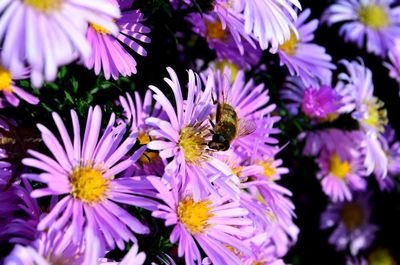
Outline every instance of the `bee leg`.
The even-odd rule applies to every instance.
[[[214,105],[218,104],[218,100],[214,98],[214,94],[211,94],[211,98]]]
[[[214,123],[210,118],[209,121],[213,128],[214,126],[215,128],[215,124]]]

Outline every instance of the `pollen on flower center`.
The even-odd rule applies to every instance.
[[[37,10],[41,12],[49,12],[56,11],[60,10],[64,1],[65,0],[24,0],[24,3],[31,6]]]
[[[276,170],[273,165],[273,159],[267,159],[265,160],[260,162],[259,165],[263,167],[263,175],[267,177],[268,177],[269,180],[274,180],[273,177],[277,173]]]
[[[367,106],[367,113],[368,113],[367,117],[363,119],[363,122],[381,132],[385,131],[384,130],[384,126],[388,123],[387,113],[386,109],[382,108],[384,107],[384,103],[377,98],[375,97],[371,97],[373,98],[369,101],[365,102]]]
[[[206,33],[209,38],[214,39],[224,40],[226,38],[226,34],[224,30],[220,21],[214,22],[205,21],[206,29]]]
[[[368,264],[371,265],[391,265],[396,264],[394,259],[391,255],[388,249],[380,248],[371,252],[369,256],[368,257]]]
[[[102,34],[110,34],[110,32],[108,30],[101,26],[97,24],[91,23],[89,23],[89,26],[97,32],[97,33]]]
[[[11,73],[0,66],[0,91],[12,92],[12,86],[11,88],[12,80]]]
[[[207,129],[203,126],[198,126],[188,126],[181,130],[180,135],[179,144],[178,142],[179,147],[183,150],[185,159],[188,163],[197,164],[207,159],[205,156],[207,143],[206,138],[209,133],[208,133]]]
[[[389,18],[383,6],[379,5],[370,5],[366,6],[361,6],[358,12],[358,15],[361,22],[367,26],[374,29],[380,29],[385,27],[388,26],[389,22]]]
[[[351,169],[349,164],[346,160],[342,162],[338,154],[333,154],[330,159],[329,170],[331,174],[339,178],[340,179],[344,179]]]
[[[104,178],[101,171],[97,169],[96,169],[89,166],[85,167],[79,167],[73,170],[70,176],[70,180],[72,188],[72,193],[71,191],[73,197],[82,201],[86,203],[97,203],[105,198],[105,194],[108,190],[109,186],[109,180]]]
[[[211,201],[207,200],[197,202],[193,201],[191,197],[179,202],[177,211],[178,217],[181,223],[185,225],[186,229],[192,234],[196,234],[204,232],[204,231],[209,225],[208,220],[214,215],[209,211],[212,209],[211,205]]]
[[[344,205],[342,210],[341,213],[341,218],[346,228],[350,230],[354,229],[358,227],[363,223],[364,217],[364,212],[361,206],[354,202],[349,202]]]
[[[296,52],[297,38],[294,32],[292,30],[291,32],[290,39],[285,42],[279,46],[279,49],[286,53],[286,54],[290,55],[294,55]]]
[[[151,140],[150,136],[149,135],[149,131],[140,131],[138,135],[137,140],[139,141],[140,145],[144,145],[149,143]]]

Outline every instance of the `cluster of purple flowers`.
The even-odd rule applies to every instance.
[[[321,22],[330,25],[341,22],[340,35],[384,60],[390,76],[400,82],[400,9],[393,0],[338,0],[326,9],[321,20],[310,19],[311,9],[302,10],[298,0],[214,0],[211,10],[203,13],[189,12],[186,18],[192,32],[206,39],[209,47],[216,55],[215,61],[201,69],[187,71],[187,82],[168,66],[164,88],[150,85],[143,98],[138,92],[120,95],[115,105],[123,108],[123,115],[103,118],[102,106],[89,107],[84,124],[75,110],[70,110],[70,118],[52,112],[53,126],[37,124],[40,136],[37,140],[47,148],[32,144],[20,160],[10,159],[10,150],[2,147],[21,141],[13,132],[19,123],[0,114],[0,243],[7,242],[13,250],[0,261],[7,265],[56,264],[145,264],[146,252],[138,242],[137,235],[156,233],[144,219],[131,213],[131,208],[140,208],[170,227],[169,241],[176,245],[177,255],[187,264],[256,264],[275,265],[284,264],[283,258],[297,241],[300,230],[296,224],[292,193],[279,182],[288,171],[279,155],[283,147],[276,138],[281,132],[276,125],[281,119],[265,85],[246,75],[247,70],[266,67],[260,61],[264,52],[275,55],[287,76],[279,94],[289,114],[309,120],[311,129],[301,133],[297,138],[304,142],[303,154],[315,157],[322,191],[330,198],[330,204],[321,216],[320,229],[333,229],[328,241],[339,251],[349,250],[348,264],[366,264],[366,259],[357,255],[371,245],[379,228],[371,220],[369,181],[373,177],[381,191],[390,191],[396,188],[395,176],[400,175],[400,143],[389,123],[384,103],[374,95],[373,74],[362,60],[333,62],[325,48],[315,43],[314,34]],[[149,43],[151,31],[140,10],[132,8],[134,0],[0,0],[0,108],[18,107],[21,99],[34,106],[41,100],[18,86],[20,80],[28,79],[35,89],[55,80],[60,67],[74,63],[82,65],[109,80],[138,73],[133,53],[147,56],[144,46]],[[173,9],[193,10],[196,1],[169,0]],[[342,119],[352,120],[357,125],[350,129],[335,125]],[[125,254],[121,260],[111,259],[108,254],[117,248]],[[169,264],[176,264],[169,256]]]

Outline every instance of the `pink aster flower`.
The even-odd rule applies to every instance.
[[[370,223],[371,209],[370,202],[369,202],[371,194],[367,193],[359,194],[350,202],[331,203],[321,216],[320,227],[322,229],[334,228],[334,230],[329,238],[329,243],[336,246],[337,251],[344,251],[348,246],[352,255],[357,255],[358,252],[369,247],[375,238],[375,234],[378,229],[376,225]]]
[[[344,36],[346,42],[355,42],[359,48],[363,48],[365,39],[366,39],[366,48],[368,52],[378,55],[382,57],[386,57],[387,52],[393,44],[394,40],[400,36],[400,19],[399,17],[400,7],[394,6],[395,0],[337,0],[335,3],[328,7],[323,15],[323,19],[329,25],[337,23],[342,23],[339,34]]]
[[[243,13],[244,21],[244,29],[247,34],[252,35],[258,40],[261,48],[265,50],[270,47],[272,52],[276,52],[279,46],[289,39],[292,32],[294,32],[297,36],[297,30],[294,24],[297,18],[297,14],[294,8],[294,6],[301,9],[300,1],[294,0],[235,0],[235,1],[227,3],[232,5],[233,9],[237,12]]]
[[[179,185],[187,186],[188,185],[192,187],[195,200],[199,198],[201,194],[206,194],[210,192],[215,192],[215,188],[211,186],[211,181],[208,176],[212,176],[215,180],[217,175],[233,176],[229,167],[221,161],[212,156],[212,152],[207,145],[211,138],[208,120],[209,115],[213,106],[211,103],[211,92],[213,88],[213,76],[209,75],[204,92],[202,89],[201,79],[190,70],[188,72],[189,77],[187,99],[184,101],[178,78],[175,73],[171,68],[167,68],[171,79],[164,79],[172,89],[175,100],[175,106],[170,102],[162,91],[154,86],[149,87],[155,93],[154,98],[161,105],[167,116],[166,120],[154,117],[149,118],[145,121],[148,125],[154,127],[149,133],[150,137],[156,139],[147,144],[148,149],[159,151],[160,158],[171,160],[165,168],[164,178],[178,178]]]
[[[226,66],[223,71],[217,71],[216,76],[215,90],[217,102],[228,104],[233,108],[237,115],[238,123],[238,130],[237,135],[231,144],[238,151],[251,157],[256,152],[260,157],[273,154],[277,148],[278,141],[271,136],[281,131],[273,127],[280,119],[280,117],[271,115],[277,105],[270,104],[269,90],[264,88],[264,84],[255,85],[252,79],[246,82],[244,72],[240,70],[234,76]]]
[[[5,68],[10,70],[12,74],[19,73],[26,63],[30,66],[32,83],[35,87],[39,87],[43,81],[53,81],[56,77],[58,67],[69,63],[78,57],[86,59],[90,56],[91,48],[85,37],[88,22],[98,24],[113,33],[117,33],[117,27],[112,20],[120,15],[118,7],[112,4],[107,0],[98,0],[94,2],[67,0],[57,0],[41,1],[3,0],[0,6],[0,39],[3,43],[1,55],[1,59]]]
[[[332,70],[336,68],[334,64],[331,63],[331,56],[326,53],[325,48],[311,42],[314,40],[314,32],[318,26],[318,20],[314,19],[307,23],[306,22],[311,12],[309,8],[301,13],[295,25],[299,33],[297,37],[292,31],[289,39],[279,46],[278,54],[280,58],[281,65],[286,65],[291,75],[295,76],[299,76],[306,86],[317,86],[321,84],[329,84],[331,80]]]
[[[20,101],[19,97],[20,98],[29,103],[35,105],[39,103],[39,99],[30,94],[26,92],[22,89],[15,85],[14,80],[19,80],[28,78],[29,74],[29,71],[25,70],[17,74],[13,74],[9,71],[4,68],[0,65],[0,90],[1,94],[0,103],[0,108],[3,108],[9,104],[10,105],[15,107],[19,105]]]
[[[119,102],[123,108],[124,112],[124,117],[123,122],[131,125],[131,130],[138,131],[138,139],[140,146],[146,146],[152,140],[149,133],[153,128],[145,123],[146,118],[153,117],[163,119],[165,115],[161,108],[161,106],[157,101],[153,107],[152,105],[153,101],[151,90],[147,90],[144,99],[142,100],[138,92],[134,92],[134,100],[127,92],[125,97],[119,96]],[[164,162],[160,157],[157,151],[146,150],[139,159],[137,163],[133,165],[125,171],[124,176],[146,175],[162,175],[164,171]]]
[[[336,152],[322,151],[317,161],[321,170],[316,174],[321,181],[322,189],[334,202],[347,200],[352,201],[352,190],[358,191],[366,189],[367,183],[365,179],[366,175],[365,169],[363,165],[363,158],[360,150],[357,152],[352,152],[351,147],[347,150],[342,152],[341,156]],[[341,138],[336,138],[335,142],[338,148],[348,148],[345,146],[341,145]],[[346,156],[342,155],[347,152]]]
[[[248,247],[240,238],[245,238],[251,236],[245,227],[251,225],[252,221],[246,217],[247,211],[239,207],[239,203],[230,201],[225,198],[214,200],[210,197],[201,198],[200,200],[194,200],[190,191],[184,191],[180,192],[177,186],[172,183],[172,188],[168,189],[161,179],[156,177],[149,177],[149,180],[158,192],[157,197],[164,202],[158,206],[158,210],[153,211],[153,216],[159,218],[164,219],[167,226],[174,226],[170,239],[172,243],[178,242],[178,256],[185,256],[185,264],[191,264],[200,263],[202,259],[197,243],[209,258],[213,264],[241,264],[240,259],[227,246],[231,247],[236,251],[243,253],[246,255],[251,255],[251,251]]]
[[[280,94],[280,98],[288,102],[285,105],[286,107],[292,115],[297,115],[301,112],[305,114],[308,118],[319,120],[329,119],[329,117],[337,115],[338,112],[341,106],[340,97],[336,90],[327,85],[307,86],[297,77],[288,77]]]
[[[51,210],[49,214],[41,220],[38,226],[38,230],[44,230],[50,227],[61,229],[70,223],[68,231],[73,231],[72,234],[66,234],[75,244],[81,240],[84,227],[88,227],[95,231],[100,231],[99,236],[102,245],[114,248],[116,244],[120,249],[124,249],[124,241],[136,240],[132,232],[141,233],[147,233],[149,229],[117,204],[125,204],[154,210],[154,202],[146,197],[155,195],[151,190],[151,185],[139,177],[115,177],[136,162],[143,152],[143,147],[131,155],[127,155],[135,144],[137,133],[130,133],[128,137],[124,139],[126,125],[122,124],[114,129],[115,115],[112,114],[107,126],[102,134],[100,134],[102,120],[101,107],[97,106],[89,109],[83,141],[81,137],[81,130],[76,112],[71,110],[73,130],[73,140],[69,135],[67,130],[59,114],[53,113],[53,118],[62,139],[62,144],[51,131],[41,124],[37,124],[44,143],[50,151],[54,158],[32,150],[28,151],[33,158],[25,158],[22,162],[27,166],[39,169],[40,173],[34,173],[24,174],[24,177],[47,185],[47,187],[36,189],[31,194],[34,198],[52,195],[63,196]]]
[[[150,38],[144,35],[150,33],[150,29],[140,23],[144,20],[143,15],[139,10],[122,11],[122,17],[116,20],[116,23],[119,29],[119,33],[115,36],[101,26],[94,24],[90,24],[87,33],[87,40],[90,44],[93,50],[92,54],[85,62],[85,66],[89,69],[93,69],[97,75],[98,75],[102,69],[107,80],[112,76],[116,81],[121,73],[122,76],[129,76],[137,72],[135,60],[128,51],[126,51],[124,46],[128,47],[136,53],[142,56],[146,56],[148,54],[145,50],[138,42],[150,43]],[[117,2],[117,0],[108,0],[117,8],[121,1]]]
[[[6,265],[16,265],[39,264],[43,265],[62,264],[78,265],[85,264],[95,264],[101,251],[100,248],[100,244],[94,234],[90,229],[85,229],[85,236],[79,244],[71,244],[64,235],[64,233],[51,230],[46,233],[42,233],[38,239],[29,246],[16,245],[11,253],[5,258],[4,263]]]

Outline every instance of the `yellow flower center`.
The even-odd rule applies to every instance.
[[[109,188],[109,180],[103,178],[102,172],[98,169],[88,166],[86,167],[79,167],[73,170],[70,176],[70,180],[72,188],[72,196],[77,199],[89,204],[101,202],[105,198],[105,194]]]
[[[204,231],[209,225],[208,220],[214,215],[210,213],[211,207],[211,201],[207,200],[196,202],[194,202],[192,198],[188,198],[179,202],[177,211],[178,217],[180,221],[186,228],[191,234],[203,233]]]
[[[389,22],[389,18],[383,6],[379,5],[372,5],[374,4],[366,6],[361,6],[359,10],[358,11],[358,16],[361,22],[365,25],[373,29],[380,29],[385,27],[388,26]]]
[[[180,139],[178,145],[183,150],[185,159],[189,163],[194,164],[198,164],[208,159],[205,155],[207,144],[206,138],[209,133],[207,129],[203,126],[194,125],[196,126],[188,126],[181,130],[180,135]]]
[[[150,136],[149,135],[149,131],[140,131],[138,135],[137,140],[139,141],[140,145],[144,145],[149,143],[151,140]]]
[[[376,129],[381,132],[384,132],[385,128],[383,127],[388,124],[387,112],[384,108],[384,103],[376,97],[371,97],[373,98],[369,101],[364,102],[367,106],[367,110],[368,114],[366,118],[363,119],[363,122],[368,125]]]
[[[371,252],[369,256],[368,257],[368,264],[371,265],[394,265],[396,264],[394,259],[391,255],[388,249],[380,248]]]
[[[0,91],[12,92],[12,77],[10,72],[4,69],[4,68],[0,66]]]
[[[336,153],[331,156],[330,161],[329,169],[330,173],[340,179],[344,179],[351,169],[349,164],[346,160],[342,162],[338,154],[337,155]]]
[[[336,119],[340,116],[338,114],[334,113],[329,113],[326,117],[318,120],[318,121],[323,123],[324,122],[332,122],[336,120],[338,120]]]
[[[277,222],[277,218],[274,213],[270,208],[270,206],[263,196],[262,195],[262,194],[258,192],[255,198],[260,202],[263,204],[265,204],[269,209],[263,213],[267,216],[269,220],[273,222]]]
[[[232,170],[232,174],[236,176],[240,176],[240,174],[243,169],[243,167],[241,166],[236,166],[238,167],[233,167]]]
[[[226,38],[226,34],[224,30],[220,21],[215,22],[205,21],[206,29],[206,34],[209,38],[214,39],[224,40]]]
[[[31,6],[37,10],[41,12],[49,13],[50,12],[57,11],[61,10],[64,0],[23,0],[24,3]]]
[[[292,30],[291,32],[290,39],[285,42],[279,46],[279,49],[283,51],[284,52],[289,55],[293,55],[296,53],[297,39],[297,38],[294,32]]]
[[[110,34],[110,32],[108,30],[101,26],[97,24],[91,23],[89,23],[89,26],[97,32],[97,33],[102,34]]]
[[[344,205],[344,206],[341,212],[341,218],[344,224],[347,229],[352,230],[359,227],[363,222],[364,217],[364,213],[362,207],[356,203],[354,202],[349,202]]]
[[[222,60],[224,61],[217,61],[216,65],[218,70],[219,69],[222,72],[224,72],[224,70],[227,66],[228,70],[229,68],[231,73],[230,79],[230,82],[232,83],[235,81],[237,74],[239,70],[239,69],[236,65],[231,63],[226,60]]]
[[[273,177],[277,172],[273,165],[274,160],[270,158],[267,159],[258,163],[259,165],[263,167],[263,175],[267,177],[270,180],[275,180]]]

